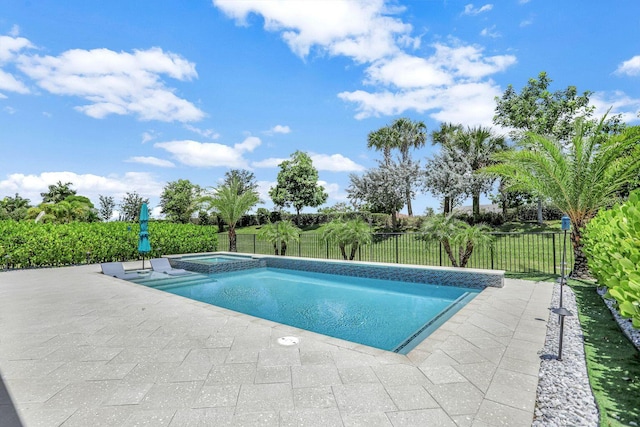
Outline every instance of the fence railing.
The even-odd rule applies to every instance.
[[[496,240],[490,249],[476,248],[467,264],[468,268],[498,269],[514,273],[532,273],[559,274],[564,240],[564,234],[560,232],[518,233],[501,232],[492,234]],[[448,266],[452,265],[442,245],[438,243],[427,243],[419,239],[419,233],[378,233],[373,235],[373,242],[360,247],[354,260],[435,266]],[[331,259],[343,259],[338,245],[323,241],[320,234],[301,234],[299,242],[292,242],[288,245],[286,255],[304,257]],[[244,253],[265,254],[274,255],[273,245],[258,238],[256,234],[237,234],[237,250]],[[218,250],[228,250],[228,233],[219,233],[218,238]],[[567,234],[566,243],[567,265],[570,271],[573,262],[573,251]]]

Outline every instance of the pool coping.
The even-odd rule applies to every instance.
[[[306,421],[310,425],[427,425],[531,425],[541,350],[543,346],[553,284],[506,279],[504,288],[487,288],[406,356],[344,341],[245,315],[99,274],[99,266],[91,266],[9,272],[0,276],[0,371],[11,396],[8,404],[0,398],[0,414],[12,404],[27,426],[54,419],[88,425],[111,416],[130,423],[164,417],[166,425],[180,425],[188,420],[206,419],[241,424],[261,419],[267,426]],[[289,349],[277,345],[277,338],[287,335],[300,337],[300,344]],[[127,367],[126,374],[107,374],[102,371]],[[80,356],[81,348],[101,356]],[[206,393],[218,392],[216,400]],[[128,267],[139,268],[137,263],[129,263]]]

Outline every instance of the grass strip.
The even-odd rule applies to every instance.
[[[592,283],[573,280],[568,281],[575,294],[584,337],[585,352],[590,383],[600,412],[600,426],[619,426],[640,425],[640,353],[624,334]]]

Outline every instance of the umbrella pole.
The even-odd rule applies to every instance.
[[[144,271],[144,261],[145,257],[144,259],[144,254],[142,254],[142,268]]]

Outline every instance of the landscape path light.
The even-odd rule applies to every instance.
[[[564,233],[563,246],[563,250],[561,266],[560,289],[560,308],[564,307],[563,306],[563,286],[566,280],[566,266],[567,262],[566,251],[566,245],[567,233],[570,229],[571,225],[569,217],[565,213],[561,220],[561,228]]]
[[[552,309],[552,312],[559,315],[560,328],[559,339],[558,355],[557,359],[562,360],[563,335],[564,323],[564,318],[567,316],[572,316],[572,312],[563,307]]]

